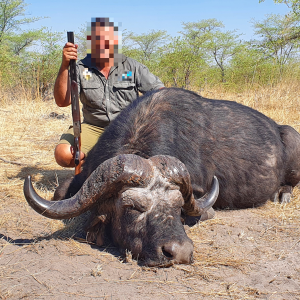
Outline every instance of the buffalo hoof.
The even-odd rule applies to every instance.
[[[282,193],[280,200],[280,201],[282,204],[289,203],[290,203],[291,199],[291,193]]]
[[[276,192],[273,196],[271,200],[275,203],[278,203],[279,201],[279,192]]]
[[[273,202],[277,203],[279,202],[283,204],[288,203],[290,203],[291,199],[292,190],[292,186],[286,185],[285,186],[281,186],[278,191],[274,194],[272,198]]]

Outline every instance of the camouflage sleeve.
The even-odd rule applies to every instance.
[[[141,64],[139,64],[137,68],[136,81],[137,86],[138,90],[142,93],[156,89],[158,89],[164,87],[164,85],[160,80],[158,77],[151,73],[147,67]]]

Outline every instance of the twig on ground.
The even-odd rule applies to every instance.
[[[6,163],[18,165],[23,165],[24,167],[24,165],[28,166],[28,164],[21,163],[13,161],[10,161],[0,157],[0,161],[1,160]]]
[[[33,164],[35,165],[31,164],[19,163],[20,162],[10,161],[0,157],[0,161],[1,160],[6,163],[18,165],[23,166],[32,167],[36,167],[40,164],[39,163]],[[50,165],[50,163],[43,163],[43,166],[48,165]]]
[[[293,249],[300,241],[300,238],[298,241],[293,244],[293,246],[289,249]]]

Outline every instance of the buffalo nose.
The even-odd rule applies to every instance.
[[[187,240],[181,243],[177,242],[169,242],[167,243],[162,246],[162,252],[165,257],[170,260],[174,260],[175,263],[182,264],[188,264],[192,262],[193,254],[193,242]]]

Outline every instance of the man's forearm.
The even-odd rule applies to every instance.
[[[65,66],[62,64],[56,79],[54,87],[54,97],[57,105],[61,107],[63,107],[67,106],[71,104],[70,90],[68,74],[68,66]]]

